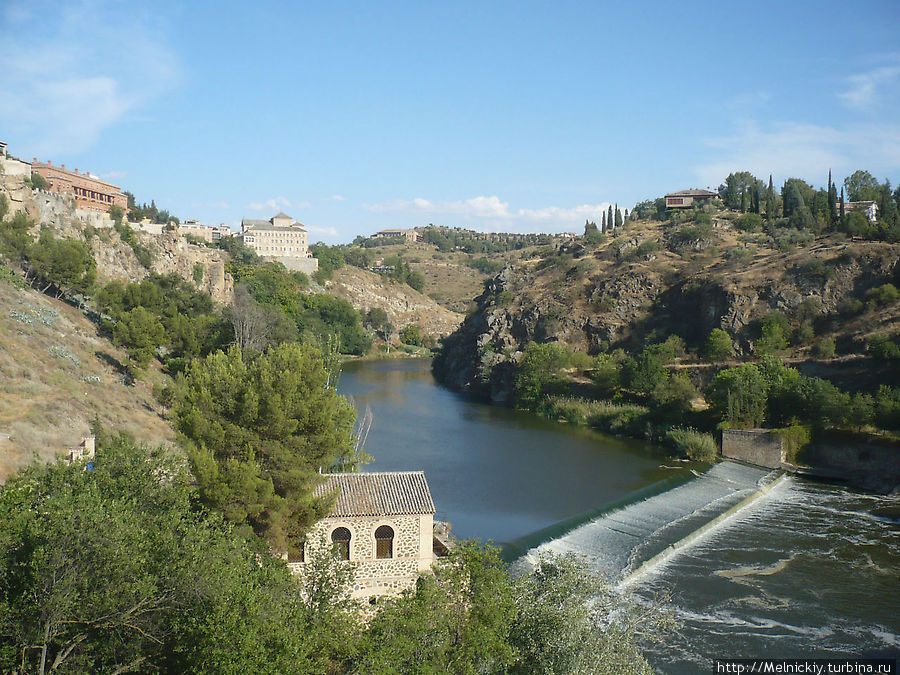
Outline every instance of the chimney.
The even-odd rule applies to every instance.
[[[78,168],[75,168],[74,171],[75,174],[78,174],[79,172]]]
[[[65,165],[64,162],[61,166],[61,169],[65,170]]]
[[[36,157],[34,157],[33,160],[33,164],[36,164],[38,161]]]

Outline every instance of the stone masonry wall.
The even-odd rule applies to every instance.
[[[413,587],[419,574],[428,570],[432,562],[431,531],[430,515],[407,515],[399,516],[326,518],[316,524],[307,536],[306,557],[321,551],[323,545],[331,548],[331,534],[337,527],[345,527],[351,532],[350,551],[350,561],[355,567],[354,585],[349,589],[351,597],[360,598],[389,594],[398,594],[404,590]],[[375,530],[382,525],[388,525],[394,529],[393,556],[388,559],[376,559]],[[290,562],[289,567],[294,574],[302,577],[306,562]],[[428,530],[428,549],[423,551],[423,527]]]
[[[780,468],[784,460],[782,440],[773,433],[764,429],[743,430],[727,429],[722,431],[722,453],[724,457],[734,459],[769,468]]]

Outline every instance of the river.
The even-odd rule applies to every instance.
[[[871,515],[876,508],[898,503],[898,499],[864,495],[825,485],[790,478],[685,549],[638,578],[629,588],[639,602],[651,602],[664,592],[681,628],[658,644],[647,646],[647,657],[660,673],[711,672],[712,658],[896,654],[900,649],[900,529],[897,524]],[[700,468],[669,461],[658,447],[542,420],[531,414],[475,403],[437,386],[424,359],[346,363],[338,391],[352,397],[358,410],[371,409],[374,419],[365,449],[375,460],[363,470],[425,470],[440,519],[452,522],[454,535],[509,543],[543,530],[542,539],[554,538],[553,525],[617,502],[626,502],[663,481],[694,480],[690,471]]]

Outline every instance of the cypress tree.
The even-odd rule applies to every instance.
[[[615,206],[615,219],[614,224],[616,228],[620,227],[623,223],[621,212],[619,210],[617,204]]]
[[[741,191],[740,205],[740,209],[741,213],[747,213],[747,197],[746,188]]]
[[[891,226],[897,225],[900,220],[896,204],[894,202],[892,195],[890,182],[887,178],[881,189],[881,199],[879,204],[880,218],[883,222]]]
[[[766,197],[766,219],[769,221],[773,221],[776,215],[775,211],[777,207],[776,204],[772,175],[770,174]]]
[[[612,204],[608,207],[607,224],[609,229],[614,229],[613,210]]]
[[[840,209],[839,214],[841,230],[845,227],[845,210],[844,189],[842,185],[840,196]]]
[[[602,212],[601,231],[604,233],[608,232],[607,231],[607,227],[606,212]]]
[[[836,218],[836,189],[832,180],[832,173],[829,169],[828,180],[828,207],[827,220],[832,227]]]

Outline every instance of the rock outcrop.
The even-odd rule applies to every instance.
[[[500,403],[510,401],[515,364],[529,341],[558,343],[593,355],[619,346],[635,353],[648,341],[658,341],[677,333],[693,351],[699,351],[712,328],[722,328],[733,337],[738,354],[750,354],[758,334],[758,321],[770,312],[781,312],[798,324],[805,313],[816,318],[816,332],[834,338],[847,354],[865,350],[865,338],[876,328],[897,324],[899,308],[888,309],[875,326],[863,316],[858,319],[841,319],[844,303],[864,301],[866,291],[897,278],[900,244],[872,241],[846,242],[839,237],[822,237],[809,247],[788,252],[766,249],[739,263],[708,251],[682,253],[659,249],[639,258],[641,242],[665,238],[651,229],[660,224],[645,224],[643,236],[629,235],[626,241],[613,239],[590,252],[576,245],[537,261],[527,261],[505,269],[486,285],[484,293],[476,299],[477,308],[445,342],[443,353],[435,360],[434,373],[449,387]],[[735,243],[736,237],[727,230],[716,232],[716,245]]]
[[[382,308],[387,314],[389,320],[398,330],[410,324],[418,324],[426,335],[439,336],[448,335],[458,327],[462,320],[462,315],[453,312],[438,304],[433,300],[406,285],[395,283],[377,274],[350,265],[346,265],[335,272],[334,277],[326,286],[327,292],[346,299],[358,310],[363,313],[374,307]]]

